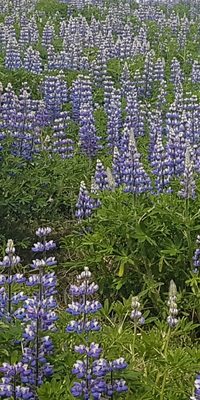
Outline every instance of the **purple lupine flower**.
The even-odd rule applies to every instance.
[[[26,365],[21,362],[18,363],[13,365],[11,365],[7,363],[3,363],[1,367],[0,368],[0,372],[4,375],[0,382],[0,397],[7,398],[22,399],[26,400],[27,399],[34,400],[35,398],[34,394],[33,393],[29,387],[21,386],[22,385],[17,385],[17,382],[20,381],[23,383],[23,377],[27,375],[27,373],[30,374],[30,370],[27,370],[27,365]]]
[[[107,137],[108,145],[109,149],[113,149],[114,147],[119,145],[120,135],[120,130],[122,126],[122,122],[121,103],[121,94],[119,90],[113,89],[109,102],[107,106],[107,117],[108,115],[107,122]]]
[[[56,53],[53,45],[48,45],[47,52],[47,60],[48,60],[47,64],[48,70],[52,70],[52,71],[56,70],[60,70],[63,65],[62,66],[60,55],[57,53]]]
[[[184,124],[185,130],[185,139],[192,145],[196,143],[198,143],[199,139],[200,126],[199,115],[199,104],[198,99],[196,95],[192,95],[189,93],[187,93],[188,97],[184,98],[183,101],[183,110],[182,119]]]
[[[176,84],[177,81],[183,81],[183,73],[182,73],[179,61],[175,58],[173,58],[171,65],[171,74],[170,81],[175,84]]]
[[[193,271],[195,274],[199,272],[200,266],[200,250],[199,246],[200,242],[200,237],[198,234],[196,242],[197,248],[195,251],[193,258],[193,263],[194,267],[195,267]]]
[[[200,400],[200,374],[197,374],[194,384],[194,392],[193,396],[190,397],[190,400]]]
[[[53,129],[52,144],[50,150],[54,154],[58,154],[64,159],[73,157],[74,147],[74,141],[68,137],[66,136],[68,135],[66,131],[68,127],[70,120],[69,114],[65,112],[61,112],[59,118],[56,118],[53,125]]]
[[[13,293],[13,285],[17,284],[21,284],[25,283],[26,279],[22,274],[18,273],[14,274],[14,268],[20,264],[20,257],[15,255],[15,248],[13,240],[9,239],[5,251],[6,255],[0,263],[0,269],[1,267],[5,270],[4,274],[0,274],[0,300],[1,298],[0,305],[0,318],[5,318],[10,321],[11,316],[14,315],[16,307],[14,306],[19,304],[17,303],[23,302],[26,297],[22,291],[18,293]]]
[[[131,92],[132,93],[129,93],[127,97],[126,112],[125,124],[124,124],[129,130],[133,129],[135,137],[143,136],[144,134],[144,120],[145,114],[142,103],[138,100],[137,95],[137,91],[133,88]]]
[[[200,83],[200,63],[196,60],[194,60],[192,66],[192,71],[191,78],[192,82],[196,84],[197,82],[197,84]]]
[[[142,85],[142,94],[146,97],[150,97],[152,93],[153,80],[154,76],[154,63],[153,61],[154,57],[154,53],[153,51],[149,51],[145,57],[144,70],[142,77],[143,84]]]
[[[11,146],[11,150],[12,154],[30,160],[35,150],[35,146],[37,141],[34,135],[34,129],[36,128],[35,113],[32,108],[33,102],[30,95],[30,90],[25,83],[22,88],[18,97],[13,93],[10,84],[7,91],[3,97],[3,119],[4,127],[12,140]]]
[[[114,83],[111,78],[110,76],[107,76],[104,81],[104,108],[106,113],[108,113],[109,106],[112,96],[112,94],[114,90]]]
[[[125,62],[123,68],[121,75],[121,78],[122,94],[125,98],[126,97],[132,92],[134,85],[132,81],[131,81],[129,68],[127,62]]]
[[[183,173],[184,169],[185,147],[185,140],[183,134],[180,130],[179,126],[179,130],[176,134],[176,131],[172,128],[169,129],[168,138],[168,140],[166,144],[166,159],[168,159],[169,169],[170,175],[171,177],[175,176],[179,176]]]
[[[80,111],[81,105],[86,104],[87,104],[91,112],[91,108],[93,104],[92,95],[92,83],[90,77],[88,76],[79,75],[78,77],[73,83],[71,90],[71,96],[70,96],[72,104],[73,117],[76,122],[80,122]]]
[[[165,73],[164,69],[165,67],[165,63],[164,59],[158,59],[155,64],[154,66],[153,77],[154,81],[163,81],[164,77],[165,77]]]
[[[84,182],[82,181],[80,185],[80,188],[78,198],[76,205],[76,211],[75,215],[78,220],[86,219],[92,215],[92,212],[95,207],[93,200],[90,196],[88,191]]]
[[[104,190],[108,189],[108,179],[106,171],[101,161],[99,160],[97,160],[95,173],[94,178],[95,182],[97,186],[97,190],[103,191]]]
[[[127,392],[128,391],[128,387],[125,380],[121,379],[119,380],[115,380],[114,383],[113,387],[116,392],[119,393]]]
[[[34,270],[34,274],[28,277],[27,282],[27,286],[34,286],[34,296],[31,298],[27,298],[24,302],[24,307],[15,314],[16,318],[20,319],[23,317],[26,322],[23,335],[23,352],[22,363],[27,364],[30,371],[30,373],[22,376],[22,381],[23,383],[30,386],[33,391],[42,384],[45,377],[51,376],[53,372],[53,368],[47,361],[47,357],[53,353],[53,344],[52,340],[48,335],[44,336],[47,331],[51,331],[54,332],[56,330],[55,323],[58,317],[55,311],[57,304],[54,295],[57,293],[56,288],[56,277],[54,272],[48,272],[47,268],[57,265],[54,257],[47,257],[47,251],[55,249],[56,245],[52,240],[47,241],[47,237],[51,232],[51,227],[41,227],[37,229],[36,234],[40,241],[33,246],[33,252],[42,252],[42,258],[34,260],[31,265]]]
[[[101,48],[95,60],[93,61],[92,66],[92,72],[96,88],[97,87],[101,87],[105,84],[104,83],[106,77],[107,71],[106,58],[106,54],[105,50],[101,50]]]
[[[185,155],[185,166],[183,175],[183,179],[181,181],[182,188],[178,193],[180,197],[182,197],[186,199],[193,199],[195,196],[195,191],[196,187],[195,182],[193,175],[193,163],[191,158],[192,152],[191,148],[188,143],[187,145]]]
[[[23,49],[27,47],[30,43],[30,33],[28,21],[27,19],[21,19],[20,23],[21,27],[20,31],[19,42],[20,48]]]
[[[93,342],[89,343],[87,338],[87,344],[80,344],[75,346],[74,350],[82,356],[82,359],[76,361],[71,372],[81,381],[75,382],[71,389],[71,392],[74,397],[83,397],[89,400],[90,396],[92,395],[94,399],[100,399],[102,395],[113,394],[114,391],[119,392],[127,391],[128,387],[125,391],[125,381],[124,385],[118,381],[114,381],[113,376],[115,371],[126,369],[127,365],[123,357],[109,362],[103,358],[100,358],[103,350],[100,344]],[[76,283],[70,286],[70,294],[77,299],[68,304],[67,312],[74,316],[77,316],[77,319],[70,322],[66,328],[66,332],[85,333],[86,336],[89,331],[98,331],[100,327],[97,321],[93,319],[89,316],[101,309],[101,304],[96,300],[89,297],[96,293],[99,287],[92,280],[92,275],[88,267],[85,267],[83,272],[76,277]],[[111,379],[107,378],[110,373]]]
[[[62,106],[67,102],[67,87],[64,78],[62,74],[55,76],[48,76],[44,79],[42,87],[42,91],[44,96],[44,101],[48,114],[50,121],[54,121],[57,117],[58,119],[62,110]]]
[[[151,183],[150,179],[144,169],[142,164],[140,160],[140,155],[137,150],[134,136],[132,130],[128,131],[125,130],[123,140],[121,147],[121,156],[123,161],[121,169],[122,183],[126,192],[137,193],[144,193],[151,190]],[[127,144],[129,145],[127,149]],[[128,142],[127,141],[128,138]]]
[[[174,327],[177,325],[178,321],[177,317],[178,313],[177,302],[176,303],[177,297],[177,290],[176,285],[172,279],[170,282],[169,292],[169,296],[168,303],[167,303],[169,307],[169,313],[167,318],[167,322],[169,326],[173,328]]]
[[[10,70],[15,70],[21,68],[22,64],[18,43],[17,43],[16,39],[12,38],[11,37],[7,44],[6,50],[5,61],[5,67]]]
[[[155,112],[150,112],[148,113],[149,133],[149,139],[150,137],[149,144],[149,152],[148,157],[149,161],[153,161],[154,157],[154,148],[155,148],[158,137],[162,137],[162,133],[163,131],[162,127],[163,121],[162,122],[161,112],[157,110],[153,111]]]
[[[170,182],[171,174],[170,165],[170,161],[165,151],[162,141],[162,137],[158,132],[157,136],[153,150],[151,157],[152,157],[151,165],[153,169],[152,168],[152,172],[156,177],[155,181],[155,185],[158,193],[164,193],[162,192],[171,193],[171,187],[169,186]]]
[[[56,244],[52,241],[54,240],[49,240],[51,241],[44,241],[44,243],[38,242],[34,244],[34,247],[32,247],[32,251],[35,252],[42,252],[54,249],[56,248]]]
[[[98,208],[99,206],[100,208],[101,202],[99,198],[99,188],[96,182],[95,183],[95,179],[92,175],[91,180],[91,191],[90,189],[92,204],[93,204],[93,208],[94,210]]]
[[[114,149],[113,155],[112,166],[112,174],[114,178],[115,186],[118,187],[122,184],[122,166],[123,162],[120,155],[120,152],[116,146]]]
[[[119,357],[121,358],[115,360],[111,363],[112,365],[112,369],[113,371],[118,370],[119,370],[127,368],[127,364],[124,358],[123,357]]]
[[[45,236],[45,237],[51,233],[52,231],[53,230],[49,227],[41,227],[37,229],[35,233],[37,234],[35,235],[41,238]]]
[[[15,304],[16,305],[20,303],[21,302],[25,301],[27,299],[27,295],[24,294],[24,292],[20,292],[18,293],[13,295],[12,298],[12,304]]]
[[[144,93],[144,87],[143,89],[144,84],[143,79],[139,70],[136,70],[134,75],[134,79],[133,81],[135,89],[136,87],[137,94],[138,96],[142,96]]]
[[[24,69],[32,73],[37,74],[41,74],[42,70],[42,61],[40,55],[40,54],[37,50],[33,50],[33,49],[30,45],[24,54],[24,60],[23,65]]]
[[[141,305],[139,301],[139,300],[138,296],[136,296],[132,298],[132,302],[131,305],[132,309],[131,314],[131,319],[133,319],[134,323],[137,324],[143,325],[145,322],[145,320],[143,316],[142,317],[142,312],[140,311]]]
[[[44,27],[44,29],[42,35],[42,44],[44,47],[48,47],[52,42],[54,38],[55,33],[54,28],[49,22],[47,22]]]
[[[37,25],[36,20],[34,14],[29,21],[29,29],[30,43],[33,44],[38,42],[39,34]]]
[[[158,91],[157,101],[157,105],[156,103],[157,109],[163,109],[163,105],[164,107],[167,102],[167,98],[166,100],[167,94],[167,85],[165,80],[164,79],[160,81],[159,92]]]
[[[79,137],[79,141],[80,147],[82,152],[89,157],[95,157],[97,153],[102,147],[99,142],[100,142],[100,137],[97,136],[94,118],[93,114],[93,110],[92,106],[88,103],[82,103],[80,109],[80,120]]]

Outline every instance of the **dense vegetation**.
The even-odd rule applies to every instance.
[[[56,400],[85,399],[175,400],[200,399],[199,351],[200,317],[200,138],[200,2],[193,0],[157,1],[65,0],[3,0],[0,5],[0,240],[1,248],[0,287],[0,399]]]

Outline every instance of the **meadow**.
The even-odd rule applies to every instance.
[[[200,1],[194,0],[1,0],[0,5],[0,280],[0,400],[70,400],[77,398],[84,400],[200,400]]]

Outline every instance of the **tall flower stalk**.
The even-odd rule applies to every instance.
[[[145,323],[145,319],[142,314],[141,309],[141,305],[138,296],[136,296],[132,298],[131,308],[132,307],[131,315],[130,316],[134,323],[134,332],[133,339],[132,350],[133,358],[135,358],[135,344],[136,340],[137,332],[138,325],[142,325]]]
[[[168,307],[169,307],[167,320],[168,328],[163,345],[163,353],[165,358],[167,357],[168,347],[169,349],[169,344],[171,336],[172,329],[173,329],[177,326],[178,322],[178,318],[177,317],[178,313],[177,302],[177,288],[175,282],[171,279],[169,288]],[[166,369],[163,376],[162,384],[160,392],[160,400],[164,400],[166,382],[168,373],[168,370]]]
[[[56,265],[55,257],[48,257],[47,252],[56,248],[56,246],[53,240],[48,241],[47,236],[51,233],[51,229],[47,227],[48,228],[39,228],[36,233],[40,240],[36,243],[32,249],[33,253],[40,253],[42,258],[34,260],[31,265],[34,273],[30,275],[26,285],[34,289],[31,297],[25,300],[24,306],[16,315],[19,319],[23,318],[26,323],[23,335],[22,347],[23,347],[22,363],[28,365],[30,372],[25,378],[22,378],[22,382],[31,388],[36,393],[37,388],[42,384],[44,378],[52,375],[53,371],[52,367],[47,360],[48,355],[51,355],[53,351],[53,344],[48,332],[55,330],[55,322],[57,318],[55,311],[57,305],[54,296],[56,292],[56,280],[55,273],[47,271],[49,268]]]
[[[85,339],[85,344],[80,344],[73,349],[82,356],[81,360],[77,360],[73,367],[72,374],[81,381],[74,382],[71,391],[72,395],[76,398],[84,398],[85,400],[94,399],[96,400],[105,398],[114,399],[114,393],[119,393],[126,392],[128,389],[126,383],[123,379],[114,379],[114,373],[127,367],[127,365],[123,357],[111,362],[102,357],[103,349],[100,344],[90,341],[90,332],[99,331],[100,327],[98,320],[93,318],[93,314],[97,313],[102,307],[99,301],[92,297],[98,292],[98,285],[92,281],[92,275],[88,267],[85,267],[83,272],[76,277],[76,283],[70,286],[69,292],[72,297],[72,302],[68,305],[67,312],[76,318],[69,323],[66,329],[67,332],[72,332],[84,334]]]
[[[15,255],[15,248],[13,240],[9,238],[6,248],[5,252],[6,254],[3,259],[0,263],[0,267],[2,267],[4,273],[0,275],[0,318],[10,321],[14,314],[16,308],[15,306],[21,301],[25,301],[26,297],[22,291],[18,293],[14,292],[15,285],[25,283],[26,279],[23,275],[19,273],[15,273],[15,268],[19,265],[20,261],[20,257]]]
[[[21,385],[21,381],[29,374],[30,370],[28,370],[28,365],[27,365],[20,362],[19,363],[12,365],[5,363],[0,367],[0,372],[5,376],[1,379],[0,386],[0,398],[17,400],[21,399],[28,400],[35,400],[35,398],[34,394],[31,390],[30,388]]]

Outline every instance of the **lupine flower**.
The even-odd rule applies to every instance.
[[[143,83],[142,88],[142,94],[146,97],[150,97],[152,92],[153,81],[154,69],[154,61],[153,63],[154,55],[154,50],[153,52],[152,50],[148,52],[145,58],[144,69],[143,75],[142,78]]]
[[[199,116],[199,104],[198,99],[196,95],[191,95],[191,93],[187,93],[187,97],[183,99],[183,109],[182,118],[185,129],[185,139],[192,145],[198,143],[199,139],[199,131],[200,127]]]
[[[183,73],[182,73],[179,61],[175,58],[173,58],[171,65],[171,79],[170,77],[171,82],[175,83],[174,84],[178,81],[182,81],[183,79]]]
[[[156,188],[159,194],[160,193],[166,192],[167,193],[171,193],[171,187],[169,186],[170,182],[171,174],[170,167],[170,163],[164,148],[161,135],[158,133],[151,157],[152,158],[151,165],[153,168],[152,173],[156,176],[155,183]]]
[[[80,185],[80,187],[78,199],[76,205],[76,211],[75,215],[78,220],[86,219],[87,218],[91,216],[92,214],[93,209],[96,208],[92,198],[91,198],[84,182],[82,181]]]
[[[37,50],[33,50],[33,49],[30,45],[26,51],[24,55],[24,61],[23,65],[24,69],[32,73],[36,74],[40,74],[42,71],[42,61],[40,55],[40,54]]]
[[[200,83],[200,63],[198,61],[194,60],[192,67],[192,72],[191,79],[193,83]]]
[[[44,100],[50,121],[54,121],[57,117],[58,119],[62,110],[62,105],[66,103],[67,101],[67,88],[62,73],[61,75],[53,76],[47,76],[44,80],[42,87],[42,89],[44,96]]]
[[[103,165],[101,161],[99,160],[97,160],[95,174],[94,176],[95,182],[97,186],[97,190],[101,190],[100,191],[108,189],[108,179],[107,174]]]
[[[200,250],[199,246],[200,242],[200,237],[198,234],[196,242],[197,246],[197,250],[196,248],[193,258],[193,263],[194,267],[195,267],[193,271],[194,273],[198,273],[199,272],[200,262]]]
[[[195,388],[194,391],[194,395],[190,397],[190,400],[199,400],[200,398],[200,374],[197,374],[194,384]]]
[[[107,114],[109,107],[109,106],[112,96],[112,94],[114,90],[114,83],[111,78],[110,76],[107,76],[104,81],[104,108]]]
[[[12,38],[9,39],[6,49],[5,64],[6,68],[10,69],[11,70],[15,70],[21,68],[22,64],[21,58],[20,56],[19,47],[17,42],[16,39]]]
[[[92,63],[92,71],[95,83],[97,87],[102,87],[104,83],[105,77],[106,79],[107,70],[106,59],[106,55],[104,50],[100,50],[100,51],[97,56],[96,60]]]
[[[27,365],[20,362],[19,363],[12,365],[5,363],[4,362],[0,368],[0,372],[4,375],[0,382],[0,397],[7,398],[22,399],[26,400],[27,399],[33,400],[36,398],[35,397],[33,393],[29,387],[27,387],[19,385],[19,381],[23,382],[24,378],[28,375],[30,374],[30,370],[27,369]]]
[[[44,28],[42,36],[42,45],[46,47],[50,45],[52,42],[55,34],[54,27],[48,22],[47,22]]]
[[[100,327],[97,321],[89,316],[101,309],[101,304],[96,300],[91,298],[98,290],[98,286],[92,280],[92,275],[88,267],[85,267],[83,272],[76,277],[76,284],[70,285],[70,293],[75,299],[68,306],[66,311],[72,315],[77,316],[77,320],[71,321],[66,328],[66,332],[85,333],[87,344],[76,345],[74,351],[80,354],[84,358],[76,361],[71,372],[81,381],[74,383],[71,389],[71,392],[74,397],[83,397],[89,400],[92,394],[93,399],[99,399],[103,396],[112,396],[114,392],[126,392],[128,388],[124,380],[114,380],[113,377],[114,372],[125,369],[128,366],[123,357],[110,362],[101,357],[103,350],[100,344],[93,342],[88,344],[88,331],[98,331]],[[109,381],[108,374],[110,374],[110,379]],[[79,297],[79,301],[75,300]]]
[[[96,131],[94,118],[93,113],[93,109],[91,105],[87,103],[82,103],[80,107],[80,119],[79,138],[79,142],[81,150],[81,151],[89,157],[95,157],[97,153],[101,148],[100,141],[100,137],[98,137]]]
[[[101,202],[99,198],[99,188],[96,182],[95,183],[95,179],[92,175],[91,180],[91,198],[93,205],[93,209],[97,209],[99,206],[100,208]]]
[[[133,129],[134,135],[136,138],[144,135],[144,118],[145,114],[144,109],[141,102],[139,101],[138,100],[137,96],[137,92],[135,88],[132,88],[132,91],[128,94],[127,98],[126,113],[126,117],[124,127],[126,127],[130,130],[131,129]]]
[[[177,325],[178,321],[177,317],[178,313],[177,302],[176,303],[177,295],[177,289],[175,284],[173,280],[170,281],[169,294],[168,304],[169,308],[169,314],[167,318],[167,322],[169,326],[173,328],[174,327]]]
[[[115,186],[118,187],[122,184],[122,165],[123,161],[122,161],[119,150],[116,146],[114,149],[113,155],[112,166],[112,174],[114,178]]]
[[[21,27],[20,31],[19,44],[21,48],[22,49],[28,46],[30,42],[29,28],[28,21],[26,20],[22,21],[21,22]]]
[[[0,266],[5,270],[5,274],[0,274],[0,318],[6,318],[8,321],[14,313],[15,307],[19,303],[25,301],[26,297],[22,291],[18,293],[13,293],[13,284],[21,284],[25,283],[26,279],[22,274],[18,273],[14,274],[14,268],[19,265],[20,261],[20,257],[15,255],[15,249],[13,240],[9,239],[7,243],[7,246],[5,250],[6,255],[4,256],[3,261],[0,262]]]
[[[55,119],[53,127],[53,131],[54,131],[52,138],[52,145],[50,149],[50,152],[51,150],[53,154],[58,154],[64,159],[73,157],[74,145],[74,144],[73,140],[67,137],[66,128],[67,130],[70,119],[69,115],[65,112],[61,112],[59,118]]]
[[[159,92],[158,91],[157,103],[157,107],[158,109],[163,108],[164,104],[165,105],[167,101],[166,97],[167,95],[167,85],[165,80],[164,79],[160,81]]]
[[[48,335],[44,336],[47,331],[52,331],[53,333],[56,329],[55,324],[57,320],[56,312],[54,311],[57,305],[54,295],[57,293],[56,288],[56,278],[55,273],[46,271],[47,268],[56,265],[56,261],[54,257],[47,257],[47,251],[55,249],[56,245],[52,240],[47,241],[47,237],[51,232],[51,227],[42,227],[37,229],[36,234],[40,241],[33,246],[33,252],[41,252],[43,258],[34,260],[31,265],[34,272],[39,271],[28,277],[27,282],[27,286],[33,286],[35,290],[32,298],[26,298],[23,305],[23,308],[17,310],[15,317],[26,322],[23,335],[23,350],[22,363],[27,364],[30,371],[29,375],[23,376],[22,382],[25,384],[30,386],[33,390],[43,383],[44,378],[53,374],[53,368],[47,361],[47,356],[53,353],[53,345],[52,340]]]
[[[151,190],[151,183],[150,179],[144,169],[142,164],[140,160],[140,155],[137,149],[133,131],[124,130],[123,140],[121,142],[121,157],[122,161],[121,162],[121,181],[124,186],[126,192],[137,193],[144,193]]]
[[[92,83],[90,77],[88,76],[79,75],[78,77],[73,83],[71,90],[71,96],[70,96],[72,103],[73,117],[75,121],[79,122],[80,120],[80,109],[83,104],[87,104],[88,107],[90,107],[90,111],[93,104],[92,97]]]
[[[61,69],[63,65],[61,61],[61,57],[56,53],[53,45],[48,45],[47,52],[48,65],[48,69],[53,71],[54,70],[59,70]]]
[[[107,137],[108,145],[109,149],[113,149],[114,147],[119,145],[120,134],[120,130],[122,126],[122,121],[121,100],[121,94],[119,90],[113,89],[112,94],[111,92],[110,100],[107,106]]]
[[[158,59],[154,66],[154,81],[163,81],[163,80],[165,76],[164,67],[165,69],[165,63],[164,59]]]
[[[129,68],[127,62],[125,62],[124,65],[121,76],[121,78],[122,92],[123,96],[127,97],[132,91],[133,87],[133,82],[131,81]]]
[[[131,314],[131,320],[132,318],[135,324],[139,324],[143,325],[145,322],[145,320],[143,316],[142,317],[142,312],[140,311],[141,305],[139,301],[139,300],[138,296],[136,296],[132,298],[132,302],[131,305],[132,309]]]
[[[185,155],[185,166],[183,175],[183,179],[181,180],[181,184],[183,187],[181,191],[179,191],[178,195],[186,199],[193,199],[195,196],[195,191],[196,187],[195,182],[193,175],[193,163],[191,157],[191,147],[188,145],[187,144]]]

